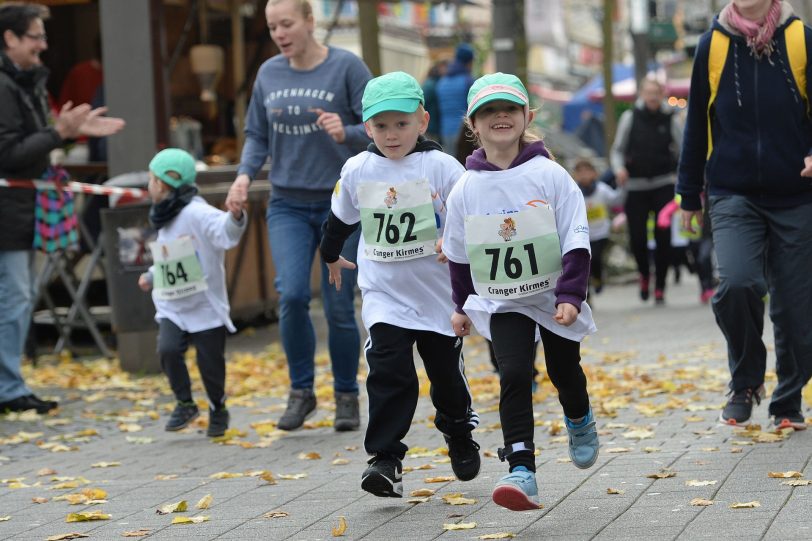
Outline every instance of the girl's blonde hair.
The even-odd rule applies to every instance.
[[[268,0],[266,6],[277,5],[285,1],[292,1],[302,14],[305,19],[313,16],[313,11],[312,6],[309,0]]]
[[[536,132],[535,128],[531,125],[524,130],[520,138],[519,143],[520,148],[521,148],[538,141],[543,141],[543,136]],[[478,147],[481,147],[481,142],[478,135],[474,132],[472,118],[467,116],[464,119],[465,130],[464,137]],[[548,150],[551,159],[555,162],[555,156]],[[538,109],[528,109],[535,113]]]

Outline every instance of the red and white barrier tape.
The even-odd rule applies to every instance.
[[[98,195],[106,195],[123,196],[138,199],[146,198],[147,194],[146,190],[135,188],[130,188],[100,185],[72,181],[65,183],[65,187],[75,193],[84,193]],[[56,184],[52,181],[40,180],[30,180],[0,179],[0,188],[44,189],[49,189],[53,190],[57,188]]]

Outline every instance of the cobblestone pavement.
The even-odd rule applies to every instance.
[[[403,476],[405,493],[426,487],[437,492],[423,503],[377,498],[360,490],[360,476],[365,466],[362,432],[336,433],[330,428],[332,396],[320,396],[319,412],[308,429],[279,436],[267,420],[277,418],[284,405],[284,396],[261,396],[231,404],[232,426],[246,432],[224,446],[208,442],[199,426],[173,435],[162,430],[170,397],[163,394],[153,407],[151,399],[128,395],[126,385],[119,393],[60,387],[37,390],[64,401],[58,416],[0,418],[0,521],[0,539],[33,540],[70,532],[85,533],[92,539],[120,539],[125,532],[148,528],[146,539],[332,539],[342,516],[347,523],[343,538],[376,540],[473,539],[513,535],[518,539],[812,539],[812,485],[792,486],[769,472],[812,477],[812,431],[776,435],[767,430],[766,403],[756,409],[755,419],[764,429],[738,434],[716,421],[724,396],[727,373],[723,343],[708,306],[699,305],[696,283],[689,277],[669,289],[665,308],[639,302],[633,286],[611,287],[594,300],[599,332],[584,343],[583,356],[601,434],[601,457],[591,469],[582,472],[569,463],[558,401],[548,381],[543,382],[536,396],[538,484],[543,509],[518,513],[499,508],[490,501],[490,490],[507,468],[494,455],[501,442],[496,405],[497,389],[482,341],[473,339],[466,343],[466,364],[483,422],[475,435],[484,452],[482,472],[474,481],[429,483],[427,478],[451,475],[441,436],[432,426],[430,400],[422,397],[407,444],[413,448],[403,465],[414,469]],[[230,340],[229,351],[261,351],[275,335],[273,327]],[[106,492],[106,503],[73,506],[54,497],[96,487]],[[67,514],[95,510],[111,515],[108,520],[66,523]],[[136,420],[144,430],[129,433],[126,410],[136,404],[151,411]],[[182,500],[188,501],[188,512],[159,515],[157,507]],[[475,503],[450,506],[441,497],[458,492]],[[74,477],[79,488],[57,490],[58,476]],[[171,524],[173,518],[207,516],[209,521],[196,524]],[[197,510],[194,504],[208,493],[214,498],[209,509]],[[691,505],[695,497],[711,500],[712,506]],[[733,509],[731,504],[758,502],[758,507]],[[218,471],[241,475],[233,478],[211,478]],[[474,524],[471,529],[445,530],[448,526]],[[258,474],[265,470],[272,472],[273,484]],[[119,466],[98,467],[100,462],[120,462]],[[316,452],[322,457],[308,461],[305,454]],[[276,519],[263,516],[277,510]]]

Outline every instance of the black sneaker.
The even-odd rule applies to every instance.
[[[186,427],[199,416],[199,410],[197,406],[194,402],[178,402],[169,419],[165,427],[165,431],[178,431]]]
[[[747,388],[727,393],[730,397],[721,414],[719,419],[721,423],[733,426],[742,426],[750,420],[754,401],[758,406],[764,396],[765,392],[764,384],[757,389]]]
[[[401,461],[393,457],[386,455],[376,455],[368,461],[369,466],[362,475],[362,481],[361,485],[362,489],[378,497],[390,497],[401,498],[403,495],[402,476],[402,466]]]
[[[229,426],[230,416],[229,411],[224,407],[216,410],[209,409],[209,421],[206,436],[213,438],[220,437],[224,435]]]
[[[793,411],[774,415],[771,420],[776,429],[780,429],[791,428],[795,430],[805,430],[807,427],[804,417],[800,411]]]
[[[334,425],[335,431],[349,431],[358,430],[360,426],[360,421],[358,393],[340,393],[336,392],[335,397],[336,407]]]
[[[278,422],[277,427],[282,430],[290,431],[300,428],[306,419],[310,418],[316,412],[316,399],[315,395],[311,389],[291,389],[289,396],[286,410]]]
[[[37,413],[42,414],[46,413],[58,407],[58,403],[54,401],[43,400],[32,394],[23,396],[4,402],[0,403],[0,413],[19,412],[35,409]]]
[[[444,436],[448,446],[448,455],[451,460],[452,469],[456,477],[462,481],[468,481],[473,479],[479,474],[481,463],[480,457],[478,452],[480,448],[479,444],[474,441],[470,432],[463,435],[451,437]]]

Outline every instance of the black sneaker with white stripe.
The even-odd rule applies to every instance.
[[[402,475],[402,466],[401,461],[388,455],[379,454],[373,457],[368,461],[369,467],[363,472],[361,485],[362,489],[378,497],[391,497],[400,498],[403,496]]]

